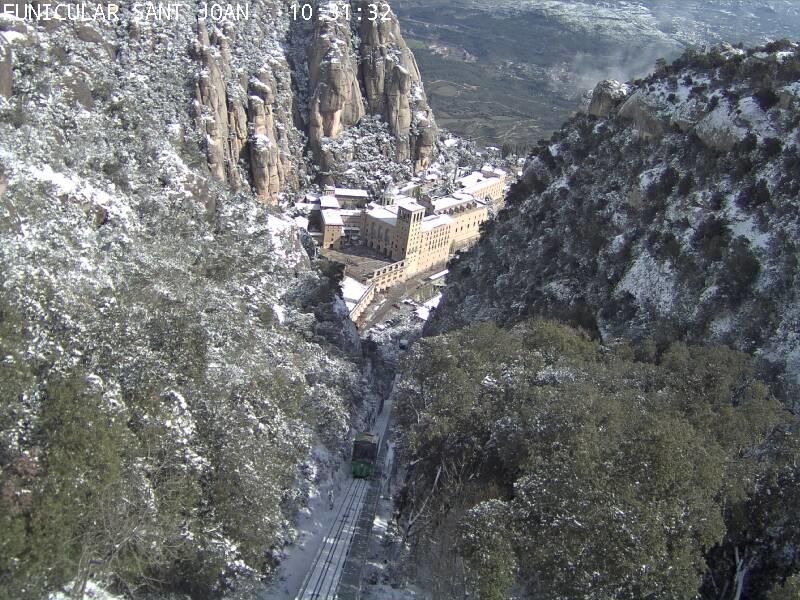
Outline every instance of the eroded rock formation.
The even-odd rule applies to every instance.
[[[199,129],[206,133],[206,151],[209,170],[213,176],[228,183],[235,189],[240,187],[249,175],[259,200],[275,203],[278,193],[291,178],[288,142],[283,125],[275,118],[276,102],[275,90],[277,83],[270,66],[266,65],[248,81],[241,75],[234,77],[231,70],[230,42],[231,30],[209,32],[204,22],[199,19],[195,44],[195,56],[202,66],[197,84],[196,111]],[[248,161],[239,163],[249,148]],[[277,65],[288,72],[288,65]],[[285,108],[285,113],[291,113],[291,107]]]
[[[359,33],[362,42],[359,51],[361,59],[360,75],[362,79],[369,111],[374,114],[381,114],[388,122],[397,138],[397,160],[412,159],[417,170],[427,167],[430,162],[436,135],[436,126],[424,92],[415,58],[403,39],[396,17],[392,14],[387,20],[362,20]],[[362,3],[362,12],[367,10],[366,3]]]
[[[317,21],[312,42],[308,52],[308,66],[312,93],[309,108],[309,142],[318,159],[322,137],[336,138],[344,129],[356,124],[365,115],[364,104],[359,88],[356,60],[351,51],[351,30],[349,22],[343,18],[336,20],[323,15]]]
[[[7,42],[4,37],[0,34],[0,95],[7,98],[11,96],[12,92],[12,55],[11,44]]]
[[[661,114],[661,104],[658,98],[641,91],[637,91],[626,100],[619,110],[619,116],[632,122],[642,137],[659,137],[666,131],[666,120]]]
[[[286,180],[286,153],[282,153],[276,133],[276,124],[273,114],[274,92],[276,82],[271,70],[265,67],[250,83],[250,93],[248,99],[249,126],[251,131],[250,157],[252,178],[257,194],[261,198],[274,198],[281,188],[282,182]]]
[[[629,87],[621,82],[614,80],[604,80],[597,84],[592,93],[588,109],[588,114],[600,117],[607,117],[629,95]]]
[[[308,74],[291,84],[291,77],[298,77],[298,64],[288,65],[284,50],[277,48],[265,65],[242,66],[240,31],[231,24],[216,26],[198,20],[193,54],[200,67],[196,87],[195,113],[198,130],[205,135],[204,145],[209,170],[214,177],[236,188],[251,183],[261,201],[275,202],[279,191],[294,187],[297,180],[297,160],[303,144],[298,128],[306,130],[312,155],[323,174],[339,166],[339,159],[324,141],[338,138],[346,130],[359,124],[366,115],[377,115],[386,121],[396,141],[393,159],[410,162],[416,171],[426,168],[432,159],[437,133],[435,121],[425,95],[415,58],[402,38],[396,17],[389,13],[384,20],[358,19],[357,14],[370,15],[371,10],[366,2],[353,0],[349,16],[340,8],[337,15],[330,15],[322,5],[316,12],[313,27],[302,40],[301,61]],[[298,107],[296,121],[293,117],[294,105]]]
[[[357,123],[366,113],[379,115],[386,120],[397,139],[396,160],[411,160],[416,171],[427,167],[433,153],[437,129],[422,86],[420,74],[414,57],[402,37],[396,17],[390,13],[385,20],[365,18],[371,12],[367,2],[353,2],[351,15],[364,15],[360,21],[354,16],[348,21],[342,10],[337,20],[322,12],[316,23],[312,43],[308,52],[308,65],[310,77],[309,140],[316,158],[324,166],[330,159],[323,149],[323,138],[335,138],[345,129]],[[357,50],[353,41],[360,41]]]

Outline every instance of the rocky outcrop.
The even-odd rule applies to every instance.
[[[271,70],[265,68],[251,82],[251,88],[248,101],[249,127],[251,131],[250,155],[251,171],[254,186],[259,198],[274,198],[280,190],[282,182],[286,179],[286,172],[290,167],[286,152],[281,150],[276,133],[276,126],[273,114],[274,92],[276,82]]]
[[[0,31],[0,95],[8,99],[12,93],[13,58],[11,46]]]
[[[696,124],[694,131],[700,140],[708,147],[721,152],[727,152],[733,149],[735,145],[745,137],[747,130],[737,125],[728,105],[721,105],[716,108]]]
[[[640,90],[636,92],[623,104],[618,113],[620,117],[632,121],[638,132],[644,137],[656,137],[660,136],[665,132],[666,124],[664,119],[660,114],[660,107],[653,97]]]
[[[323,148],[323,138],[335,139],[346,129],[360,122],[365,114],[380,115],[388,124],[396,139],[396,161],[410,160],[417,171],[429,166],[434,150],[437,130],[432,112],[427,102],[415,58],[403,39],[395,16],[389,13],[385,20],[365,18],[371,11],[367,2],[352,4],[352,15],[366,15],[348,22],[342,10],[336,19],[322,12],[316,22],[311,44],[307,53],[310,84],[309,101],[309,140],[312,151],[324,170],[334,160]],[[353,49],[354,33],[360,41],[357,56]]]
[[[234,156],[238,157],[241,148],[231,142],[229,135],[229,111],[225,77],[230,75],[229,66],[229,42],[227,37],[215,37],[213,46],[204,21],[198,19],[197,30],[197,38],[194,50],[196,56],[203,66],[198,79],[196,92],[198,125],[206,134],[206,149],[208,166],[212,175],[221,180],[226,181],[236,189],[240,184]],[[235,117],[237,111],[232,107],[231,111]],[[232,154],[231,147],[236,148]]]
[[[629,87],[621,82],[614,80],[604,80],[597,84],[592,93],[588,109],[588,114],[600,117],[606,117],[619,106],[622,101],[629,95]]]
[[[275,117],[277,83],[271,67],[266,64],[249,82],[232,77],[230,47],[232,31],[209,33],[204,22],[199,19],[194,54],[202,66],[197,82],[196,111],[198,128],[206,134],[206,151],[208,167],[212,175],[237,189],[250,177],[258,198],[265,202],[275,202],[278,194],[292,178],[287,136],[283,127]],[[276,65],[289,73],[288,64]],[[291,113],[290,107],[284,112]]]
[[[404,41],[396,18],[392,13],[387,20],[362,20],[359,33],[362,43],[359,51],[361,59],[361,78],[363,82],[368,108],[371,113],[382,115],[388,122],[397,139],[397,160],[411,159],[415,166],[415,170],[426,168],[430,162],[436,135],[436,126],[422,86],[420,74],[413,54]]]
[[[800,135],[800,103],[780,102],[779,91],[790,93],[797,85],[800,53],[767,49],[753,51],[754,63],[717,53],[687,55],[661,72],[633,84],[635,91],[623,106],[598,122],[597,116],[579,115],[532,151],[522,178],[510,191],[505,206],[472,249],[450,263],[447,290],[428,328],[435,333],[487,319],[510,325],[538,314],[574,322],[607,341],[619,338],[680,339],[694,343],[726,344],[758,356],[769,372],[781,374],[773,382],[800,398],[800,340],[796,336],[800,290],[796,255],[800,217],[793,209],[800,186],[800,156],[794,143]],[[764,92],[762,73],[754,65],[783,56],[770,91]]]
[[[316,22],[313,40],[308,52],[308,63],[311,88],[312,92],[309,104],[309,141],[316,158],[320,160],[321,141],[324,137],[335,138],[345,129],[357,123],[365,113],[363,100],[359,88],[356,62],[351,50],[351,30],[349,22],[342,16],[337,20],[323,15]]]

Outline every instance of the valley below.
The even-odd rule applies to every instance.
[[[727,0],[677,2],[658,0],[639,2],[570,2],[549,0],[545,2],[475,2],[471,0],[403,0],[393,3],[409,46],[414,50],[437,121],[444,127],[482,145],[526,146],[551,133],[576,110],[586,92],[602,79],[612,78],[625,81],[646,75],[660,57],[671,61],[687,48],[723,42],[751,44],[794,35],[800,22],[800,4],[788,1],[759,4]]]

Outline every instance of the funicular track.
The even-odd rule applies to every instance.
[[[314,561],[297,595],[295,600],[322,600],[335,598],[337,588],[364,502],[370,482],[363,479],[353,479],[348,486],[339,508],[334,522],[315,556]]]

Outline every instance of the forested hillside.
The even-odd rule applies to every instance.
[[[785,599],[800,595],[800,485],[798,429],[798,314],[800,59],[796,43],[778,42],[748,50],[725,45],[703,52],[689,51],[671,65],[661,60],[651,76],[631,83],[602,82],[595,90],[590,104],[530,154],[522,179],[513,186],[497,219],[485,224],[479,244],[451,260],[447,288],[422,341],[411,351],[396,390],[409,480],[399,503],[410,544],[407,577],[442,597],[586,599]]]
[[[339,272],[311,264],[299,229],[275,207],[265,206],[308,182],[303,121],[295,123],[293,73],[289,64],[291,19],[283,2],[254,1],[249,20],[205,24],[185,5],[175,19],[146,19],[123,3],[115,22],[29,21],[5,15],[0,19],[0,598],[40,600],[62,590],[82,599],[87,580],[127,597],[179,594],[205,599],[226,593],[252,599],[254,591],[246,586],[273,576],[280,549],[294,537],[293,520],[321,479],[347,452],[351,427],[360,427],[362,407],[373,395],[369,370],[362,370],[360,343],[338,290]],[[314,35],[315,22],[295,33],[303,43]],[[302,101],[312,93],[303,79]]]
[[[487,225],[479,245],[452,264],[449,287],[430,331],[443,331],[481,319],[509,325],[531,315],[546,315],[579,324],[602,339],[651,337],[661,346],[679,338],[696,343],[726,344],[756,356],[762,373],[791,398],[797,397],[800,353],[797,265],[799,230],[800,155],[797,147],[800,118],[800,60],[795,43],[783,42],[745,51],[724,45],[705,53],[688,52],[671,65],[661,64],[650,77],[627,84],[600,84],[585,115],[579,114],[532,152],[522,181],[513,188],[497,220]]]
[[[677,341],[659,352],[652,344],[603,346],[580,331],[550,321],[532,320],[507,329],[482,323],[421,341],[408,358],[397,392],[398,416],[407,436],[408,488],[404,504],[410,526],[412,579],[430,586],[435,597],[456,598],[469,592],[482,599],[504,599],[515,589],[525,597],[562,599],[723,598],[796,598],[800,590],[800,537],[797,421],[755,376],[750,357],[727,348],[692,346]]]

